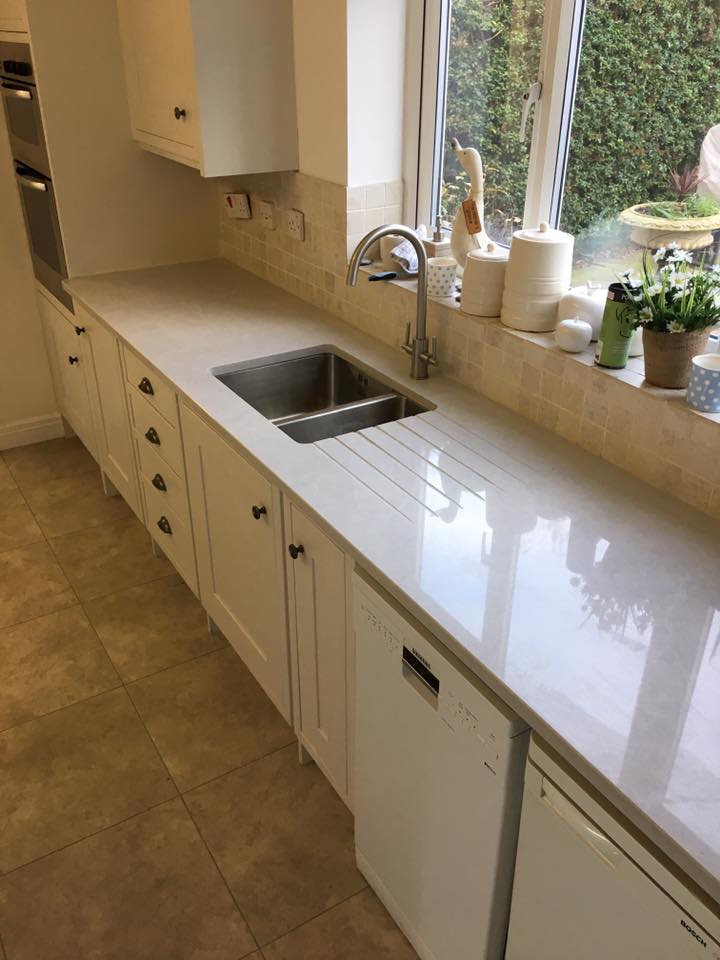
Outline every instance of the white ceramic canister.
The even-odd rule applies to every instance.
[[[596,341],[599,337],[607,296],[607,285],[587,283],[589,284],[574,287],[562,296],[559,302],[557,316],[558,322],[570,319],[579,319],[589,323],[592,329],[592,340]]]
[[[494,318],[500,316],[508,255],[508,250],[489,241],[485,249],[471,250],[467,255],[461,297],[461,309],[464,313],[475,316]]]
[[[525,331],[541,332],[553,330],[557,323],[558,302],[570,287],[574,238],[570,234],[550,228],[544,221],[537,229],[522,229],[513,234],[506,273],[501,316],[502,323],[509,327]]]

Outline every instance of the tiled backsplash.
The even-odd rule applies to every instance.
[[[591,353],[571,355],[558,351],[550,335],[521,333],[507,329],[497,321],[474,318],[461,313],[453,301],[430,301],[428,315],[430,334],[438,336],[438,352],[443,372],[477,391],[713,516],[720,517],[720,416],[704,415],[691,410],[677,392],[658,390],[644,384],[641,361],[632,361],[624,371],[609,371],[594,367]],[[401,345],[406,321],[414,320],[416,300],[411,284],[359,282],[357,288],[346,287],[344,279],[348,253],[363,234],[379,224],[400,220],[402,185],[398,182],[347,188],[295,173],[237,178],[223,183],[222,188],[251,193],[252,200],[272,200],[276,206],[276,230],[265,230],[257,221],[228,220],[222,207],[221,248],[222,256],[393,346]],[[287,209],[298,208],[305,214],[305,242],[290,239],[284,224]]]

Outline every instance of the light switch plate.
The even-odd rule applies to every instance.
[[[269,201],[259,201],[256,205],[258,217],[260,224],[267,229],[271,230],[275,228],[274,218],[275,210],[275,206],[273,202]]]
[[[252,215],[248,193],[225,193],[226,212],[228,217],[235,219],[251,219]]]
[[[302,211],[296,209],[292,209],[287,212],[287,228],[289,236],[294,239],[302,242],[305,238],[305,234],[304,215]]]

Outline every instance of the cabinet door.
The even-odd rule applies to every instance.
[[[118,0],[118,6],[132,120],[136,135],[147,135],[167,142],[167,149],[171,152],[178,147],[196,149],[198,145],[198,129],[196,103],[194,57],[191,16],[189,0]],[[175,117],[176,108],[186,114]]]
[[[281,498],[279,492],[220,437],[218,433],[183,405],[181,415],[192,523],[195,541],[200,597],[204,607],[286,719],[290,722],[290,689],[282,537]],[[258,518],[253,515],[253,506],[257,508]]]
[[[291,620],[295,629],[299,701],[296,719],[302,742],[342,796],[346,799],[348,792],[348,632],[346,593],[346,562],[344,553],[294,505],[290,505],[290,526],[293,545],[304,547],[295,560],[289,560],[291,583]]]
[[[28,28],[24,0],[0,0],[0,31],[16,32],[17,31],[26,32]]]
[[[92,363],[91,356],[83,337],[76,333],[76,325],[43,296],[39,294],[38,301],[45,328],[48,346],[53,355],[52,365],[55,373],[55,383],[60,411],[92,456],[98,458],[97,446],[86,373],[92,375]]]
[[[99,462],[103,471],[134,512],[141,517],[140,501],[129,414],[121,358],[120,344],[113,334],[87,313],[79,309],[76,313],[76,323],[84,331],[83,338],[92,360],[93,383],[89,387],[94,409]]]

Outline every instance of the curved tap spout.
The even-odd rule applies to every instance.
[[[415,335],[411,340],[409,332],[403,347],[412,357],[411,368],[411,377],[422,380],[428,376],[428,364],[437,365],[434,337],[432,353],[428,353],[427,327],[427,255],[424,245],[413,230],[401,224],[390,224],[378,227],[368,233],[358,244],[349,261],[346,282],[350,286],[356,286],[361,261],[369,248],[381,238],[389,235],[402,237],[410,242],[417,253],[418,265],[417,313]]]

